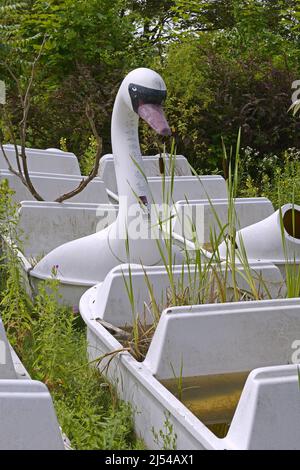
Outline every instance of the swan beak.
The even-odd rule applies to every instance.
[[[159,134],[165,136],[169,136],[173,133],[170,128],[161,105],[153,104],[147,103],[149,104],[140,104],[138,108],[138,115],[153,129]]]

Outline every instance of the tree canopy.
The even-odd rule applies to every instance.
[[[35,75],[27,138],[28,144],[40,147],[58,146],[61,138],[66,139],[67,146],[80,156],[86,146],[90,136],[90,129],[86,120],[85,109],[87,102],[92,107],[99,132],[103,138],[105,151],[110,151],[110,118],[116,90],[122,78],[130,69],[140,66],[153,67],[163,75],[168,86],[167,114],[174,130],[179,153],[184,153],[197,168],[211,170],[220,167],[221,137],[231,140],[241,125],[244,145],[259,151],[264,155],[282,152],[285,148],[299,146],[299,120],[286,112],[291,104],[292,82],[300,78],[299,55],[299,38],[300,0],[209,0],[75,0],[0,0],[0,78],[6,82],[8,90],[8,108],[15,124],[20,117],[19,94],[18,86],[26,87],[32,64],[42,46],[42,51]],[[144,152],[151,153],[156,150],[156,137],[143,126],[141,136]]]

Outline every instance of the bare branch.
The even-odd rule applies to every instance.
[[[98,133],[95,125],[93,111],[88,103],[86,106],[86,114],[92,131],[97,143],[97,149],[94,166],[93,168],[87,177],[81,181],[77,188],[59,197],[54,201],[60,203],[78,194],[85,189],[86,186],[97,176],[99,168],[100,160],[102,152],[102,139]]]
[[[22,174],[15,170],[13,168],[11,165],[6,153],[2,140],[0,140],[0,147],[3,154],[3,155],[8,167],[8,170],[16,176],[20,178],[24,184],[24,181],[22,175]]]
[[[21,167],[19,150],[18,149],[15,135],[12,122],[8,113],[5,107],[4,108],[4,114],[8,128],[10,135],[10,137],[13,143],[15,151],[15,154],[17,166],[20,178],[22,179],[23,184],[27,185],[23,175]]]
[[[23,170],[24,177],[26,181],[29,190],[36,200],[41,201],[45,200],[41,196],[36,190],[32,183],[28,170],[26,150],[26,143],[27,123],[28,115],[31,103],[30,99],[31,97],[31,91],[33,84],[35,75],[36,67],[40,59],[46,40],[46,35],[45,35],[40,49],[36,57],[33,62],[31,73],[28,85],[25,94],[23,99],[22,97],[23,107],[23,117],[20,123],[20,131],[21,151],[21,155]]]

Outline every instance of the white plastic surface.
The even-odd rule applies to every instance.
[[[153,324],[153,311],[151,307],[152,301],[149,289],[149,284],[158,306],[162,311],[168,303],[171,293],[170,285],[171,281],[165,267],[144,267],[137,265],[120,265],[111,270],[104,281],[91,289],[90,302],[90,309],[94,314],[94,318],[99,318],[116,326],[132,325],[134,320],[137,316],[142,322],[148,325]],[[266,298],[270,295],[276,298],[285,294],[284,282],[278,268],[271,264],[253,263],[250,267],[257,289],[261,296]],[[172,277],[176,291],[179,295],[188,288],[192,297],[194,291],[195,299],[199,288],[199,273],[196,267],[192,265],[188,267],[176,266],[173,269]],[[245,270],[241,267],[236,269],[237,285],[248,293],[250,287],[245,278]],[[227,272],[227,294],[230,300],[233,296],[230,287],[232,283],[232,274]],[[134,304],[132,305],[129,297],[128,290],[134,299]],[[225,278],[225,266],[222,271]],[[209,276],[213,276],[212,269]],[[219,277],[222,273],[218,269]]]
[[[218,175],[203,175],[198,176],[176,176],[172,178],[168,176],[164,178],[160,177],[148,177],[147,180],[149,187],[149,200],[153,201],[156,204],[161,204],[163,203],[171,205],[181,200],[206,199],[218,199],[227,197],[227,191],[225,179]]]
[[[73,175],[81,175],[77,157],[72,153],[68,152],[64,152],[58,149],[49,149],[45,150],[26,148],[27,162],[29,172],[38,172],[53,173]],[[14,145],[6,144],[4,148],[6,155],[13,169],[16,171],[17,167],[15,149]],[[0,148],[0,169],[8,169],[8,165]],[[20,147],[17,148],[20,152]]]
[[[84,295],[81,305],[81,314],[88,327],[89,359],[97,361],[104,354],[110,355],[97,366],[116,385],[119,396],[132,404],[136,431],[150,449],[161,449],[164,441],[155,439],[153,431],[164,434],[167,419],[174,432],[177,450],[198,449],[213,450],[263,448],[267,449],[282,448],[300,448],[299,439],[299,388],[297,376],[297,366],[289,366],[292,370],[291,374],[276,372],[275,388],[265,388],[266,382],[258,384],[264,388],[252,387],[252,378],[257,378],[261,371],[253,371],[248,380],[246,391],[242,396],[229,432],[225,439],[219,439],[173,395],[157,381],[147,366],[147,360],[140,364],[126,351],[115,356],[116,351],[122,349],[122,345],[95,319],[91,309],[93,293],[91,289]],[[207,348],[204,359],[211,364],[208,352],[212,352],[214,364],[220,363],[218,370],[226,360],[228,365],[223,370],[234,370],[237,363],[243,367],[250,367],[256,360],[270,363],[277,360],[288,361],[289,339],[296,336],[299,326],[296,308],[282,314],[282,318],[275,308],[274,325],[270,332],[260,329],[265,323],[272,324],[272,305],[286,301],[271,301],[267,309],[267,302],[257,302],[257,328],[252,327],[247,336],[247,331],[242,330],[242,339],[246,339],[246,346],[227,358],[228,347],[232,349],[239,345],[240,339],[229,332],[229,328],[222,332],[223,322],[213,325],[202,334],[200,330],[194,331],[193,338],[189,337],[179,315],[177,320],[181,326],[179,343],[173,342],[175,338],[160,338],[160,344],[167,341],[169,350],[177,350],[177,359],[183,348],[202,350],[200,341],[206,333],[205,344]],[[213,309],[216,308],[216,315],[222,314],[223,304],[202,307],[211,307],[212,323],[214,319]],[[247,321],[248,311],[241,311],[246,330],[251,320]],[[193,361],[200,361],[205,367],[205,361],[196,353]],[[286,302],[293,306],[299,303],[299,299],[291,299]],[[229,338],[225,342],[224,353],[221,345],[227,331]],[[269,335],[266,346],[259,343]],[[236,332],[240,331],[242,321],[238,321]],[[283,414],[283,428],[281,433],[280,420]],[[295,436],[290,440],[290,432],[294,432]],[[236,322],[232,321],[230,325],[234,328]],[[241,304],[236,304],[236,310],[240,308]],[[213,351],[217,347],[218,357]],[[266,368],[262,374],[270,373]],[[283,431],[290,427],[285,436]],[[183,374],[186,366],[183,361]],[[291,330],[295,326],[293,337]],[[274,366],[270,372],[274,375]],[[109,360],[109,367],[104,367]],[[259,351],[255,352],[258,343]],[[115,359],[110,360],[112,353]],[[254,359],[250,357],[254,351]],[[277,337],[280,343],[277,347]],[[254,366],[261,367],[261,363]],[[262,318],[259,322],[259,314]],[[234,317],[234,306],[232,312]]]
[[[233,448],[252,450],[300,450],[300,421],[299,378],[297,365],[284,366],[258,369],[253,371],[248,378],[243,391],[228,434],[225,441]]]
[[[99,171],[99,176],[104,182],[106,187],[116,194],[118,192],[115,172],[113,154],[107,154],[101,157]],[[159,161],[160,159],[160,155],[156,155],[154,156],[143,156],[143,161],[145,173],[146,177],[161,176]],[[192,174],[190,166],[186,158],[181,155],[177,155],[174,161],[172,171],[174,172],[174,176],[187,176]],[[168,155],[163,155],[163,160],[164,164],[165,176],[170,175],[170,167]]]
[[[20,218],[19,222],[20,236],[22,240],[22,246],[24,253],[27,257],[35,257],[46,254],[63,243],[85,236],[89,235],[103,229],[116,218],[118,207],[111,204],[96,204],[72,203],[66,202],[62,203],[30,201],[26,201],[21,203],[19,212]]]
[[[224,236],[227,232],[226,227],[228,223],[228,199],[213,199],[209,201],[205,199],[200,200],[178,201],[173,210],[173,232],[174,232],[192,241],[195,236],[192,232],[196,232],[196,239],[200,243],[209,243],[212,235],[217,238],[225,227]],[[267,198],[239,198],[235,200],[235,225],[237,230],[260,221],[271,215],[274,211],[272,203]]]
[[[63,450],[64,448],[62,437],[54,410],[53,404],[48,390],[46,386],[40,382],[29,380],[0,380],[0,449],[4,450]]]
[[[4,379],[16,379],[17,376],[15,370],[11,353],[10,347],[7,339],[2,320],[0,319],[0,381]]]
[[[149,186],[152,197],[155,203],[174,203],[180,200],[205,199],[212,199],[227,198],[227,193],[226,182],[221,176],[215,175],[207,175],[201,176],[183,176],[171,178],[172,177],[166,177],[163,182],[162,177],[153,177],[148,179]]]
[[[35,188],[46,201],[53,201],[60,196],[74,189],[79,185],[83,178],[84,177],[73,175],[63,175],[47,173],[31,172],[31,180]],[[74,196],[69,200],[73,202],[90,203],[103,203],[108,204],[109,202],[103,181],[98,178],[94,178],[82,192]],[[18,202],[35,200],[28,189],[24,186],[19,178],[7,170],[0,170],[0,181],[3,179],[7,179],[11,188],[15,191],[14,200]]]
[[[300,260],[300,235],[299,238],[290,235],[281,221],[281,217],[284,218],[286,213],[294,209],[297,214],[295,221],[295,229],[299,235],[299,228],[300,206],[290,204],[286,204],[281,208],[281,212],[278,210],[265,219],[255,224],[245,227],[236,234],[236,243],[239,249],[243,246],[249,259],[253,259],[268,260],[274,263],[295,262],[298,264]],[[219,246],[220,255],[225,257],[227,249],[225,241]]]
[[[248,371],[258,367],[291,363],[294,351],[293,346],[295,339],[300,338],[300,324],[299,319],[300,299],[290,299],[284,300],[279,299],[254,302],[242,302],[225,304],[190,306],[192,307],[174,307],[164,311],[154,336],[146,358],[145,363],[154,375],[162,379],[172,378],[183,368],[182,374],[186,377]]]

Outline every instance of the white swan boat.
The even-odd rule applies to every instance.
[[[171,135],[170,129],[163,112],[162,105],[166,97],[166,87],[161,77],[152,70],[140,68],[130,72],[124,80],[117,95],[114,106],[112,120],[112,145],[115,163],[118,192],[120,198],[118,215],[116,220],[104,230],[91,235],[60,246],[47,255],[30,271],[30,275],[33,280],[43,280],[51,278],[53,274],[53,267],[57,266],[57,277],[61,284],[61,292],[65,287],[68,292],[71,285],[88,287],[104,279],[108,272],[115,266],[123,262],[139,263],[148,266],[162,264],[162,260],[157,239],[148,238],[148,233],[157,222],[153,217],[151,192],[143,170],[144,168],[139,144],[138,129],[139,116],[161,135]],[[131,223],[135,221],[137,209],[141,212],[139,232],[135,238],[128,229]],[[183,259],[178,248],[174,246],[174,261],[181,262]],[[160,247],[166,254],[166,248],[163,242]],[[163,240],[162,234],[158,234],[159,241]]]

